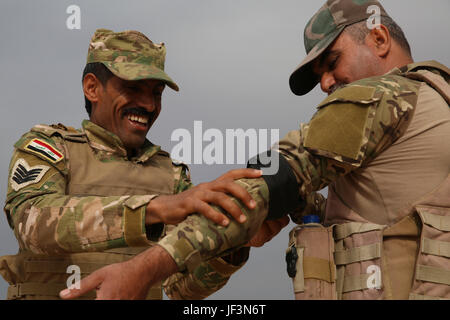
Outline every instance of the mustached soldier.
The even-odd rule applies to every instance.
[[[154,244],[169,229],[189,215],[196,212],[221,225],[228,226],[230,218],[213,209],[209,204],[219,205],[235,219],[242,218],[240,209],[226,194],[239,198],[250,208],[254,207],[251,196],[243,187],[234,183],[234,179],[261,176],[259,170],[250,169],[234,170],[209,183],[193,186],[186,166],[172,161],[167,153],[146,139],[147,133],[161,111],[161,96],[165,86],[178,91],[178,85],[164,72],[165,44],[155,44],[139,31],[116,32],[99,28],[90,42],[86,66],[83,75],[83,87],[87,111],[90,118],[82,123],[82,129],[78,130],[62,125],[36,125],[16,143],[9,170],[8,190],[5,211],[19,243],[19,255],[0,257],[0,273],[9,282],[8,299],[59,299],[59,292],[70,285],[68,270],[77,270],[83,277],[95,270],[113,263],[125,261]],[[196,265],[191,274],[175,275],[177,280],[165,287],[170,298],[204,298],[224,286],[230,276],[244,264],[250,249],[246,247],[220,258]],[[142,298],[158,299],[162,297],[161,282],[141,290],[131,287],[122,288],[122,292]],[[288,222],[286,217],[281,222],[271,223],[271,232],[276,233]],[[81,297],[84,299],[103,297],[92,290]],[[190,230],[207,238],[210,231],[195,228]],[[136,266],[131,263],[126,267],[132,270]]]
[[[243,207],[248,220],[244,225],[231,224],[226,228],[218,228],[213,242],[186,232],[192,226],[213,225],[202,216],[190,216],[162,239],[157,247],[149,249],[142,257],[159,254],[159,259],[155,259],[140,270],[130,271],[130,278],[135,273],[148,274],[165,266],[164,278],[178,271],[190,270],[197,264],[193,261],[206,261],[226,251],[231,247],[244,244],[256,230],[256,220],[273,219],[291,213],[291,218],[300,224],[303,214],[298,208],[323,209],[324,199],[316,195],[307,203],[314,191],[329,186],[329,195],[321,217],[322,224],[301,225],[293,230],[287,257],[289,274],[293,279],[296,299],[424,299],[450,298],[450,177],[450,155],[449,68],[435,61],[414,63],[404,33],[389,16],[378,1],[357,0],[328,0],[305,26],[304,39],[307,56],[290,77],[290,87],[294,94],[304,95],[320,82],[321,87],[329,96],[318,105],[318,110],[309,123],[289,133],[279,143],[277,152],[272,152],[271,157],[278,157],[279,169],[277,174],[254,179],[241,179],[236,181],[248,189],[258,205],[250,212]],[[66,292],[68,299],[98,285],[108,284],[108,294],[114,294],[120,285],[111,283],[109,276],[122,268],[118,266],[104,268],[83,280],[81,291]],[[381,24],[373,29],[367,21],[373,13],[372,8],[379,10]],[[156,276],[148,280],[150,284],[160,280]]]

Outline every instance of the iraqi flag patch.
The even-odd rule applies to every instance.
[[[60,161],[64,158],[64,155],[49,144],[39,139],[33,139],[26,145],[24,149],[40,156],[48,160],[53,163],[56,163]]]
[[[16,191],[17,191],[31,184],[38,183],[49,169],[51,167],[43,165],[31,166],[27,163],[25,159],[20,158],[16,162],[13,167],[10,179],[11,187]]]

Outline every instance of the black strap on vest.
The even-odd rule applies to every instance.
[[[263,171],[263,178],[268,186],[269,192],[269,211],[266,220],[273,220],[278,219],[292,212],[296,207],[300,205],[300,199],[298,191],[299,186],[291,167],[286,159],[278,152],[270,150],[258,155],[248,161],[247,166],[249,168],[259,169]],[[278,168],[276,168],[276,164],[278,164]],[[262,159],[266,160],[263,163]]]

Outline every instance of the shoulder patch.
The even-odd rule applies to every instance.
[[[379,97],[375,97],[376,88],[368,86],[355,85],[351,85],[338,90],[337,90],[320,103],[318,107],[319,109],[323,107],[332,103],[339,102],[351,102],[361,104],[370,104],[380,99]]]
[[[48,160],[52,163],[56,163],[64,159],[64,155],[55,148],[48,143],[47,143],[40,139],[34,138],[36,139],[33,139],[25,145],[24,150],[28,150],[27,151],[40,156]]]
[[[304,143],[304,147],[314,153],[334,159],[340,162],[345,162],[355,165],[360,164],[369,138],[368,133],[373,121],[376,105],[380,101],[382,96],[376,93],[376,87],[358,85],[351,85],[336,91],[327,98],[319,105],[319,109],[308,124],[308,129],[305,134]]]
[[[31,166],[27,163],[25,159],[19,158],[14,165],[11,173],[10,180],[11,186],[13,190],[17,191],[31,184],[38,183],[49,169],[51,167],[43,165]]]

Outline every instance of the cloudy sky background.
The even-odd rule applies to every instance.
[[[108,28],[117,31],[132,29],[141,31],[155,42],[164,42],[167,48],[166,71],[181,86],[178,94],[166,87],[161,115],[147,137],[170,152],[176,143],[169,140],[175,129],[185,128],[193,133],[194,120],[202,120],[203,129],[216,128],[225,133],[225,129],[279,129],[280,137],[299,127],[300,122],[307,122],[314,112],[316,105],[325,97],[318,87],[302,98],[291,94],[288,84],[288,77],[304,56],[303,29],[308,20],[322,6],[322,1],[288,0],[245,0],[241,1],[195,0],[109,1],[53,0],[24,1],[20,0],[2,0],[0,4],[0,71],[1,109],[0,202],[4,203],[6,195],[7,173],[14,142],[35,124],[61,123],[78,128],[87,115],[84,110],[81,79],[90,37],[97,28]],[[386,0],[381,3],[403,29],[411,45],[415,61],[435,59],[450,66],[450,45],[448,41],[450,2],[446,0]],[[284,256],[292,223],[264,248],[252,249],[250,260],[229,282],[225,288],[211,296],[211,299],[293,299],[292,284],[286,272]],[[242,165],[191,165],[191,172],[194,183],[211,180],[225,172]],[[17,243],[4,215],[0,219],[0,255],[17,253]],[[74,4],[81,8],[81,30],[70,30],[66,28],[67,7]],[[0,277],[0,299],[5,299],[7,283]]]

